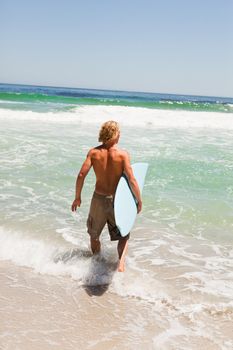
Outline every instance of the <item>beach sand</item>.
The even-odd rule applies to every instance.
[[[107,286],[84,287],[80,288],[75,281],[64,278],[36,274],[30,268],[17,267],[8,262],[1,262],[0,268],[1,300],[1,308],[0,345],[2,349],[38,350],[57,349],[115,349],[120,348],[124,349],[135,348],[136,343],[142,349],[149,349],[152,335],[161,331],[160,326],[151,322],[137,331],[139,337],[135,337],[135,328],[147,310],[139,306],[136,300],[129,300],[107,292]],[[127,340],[126,335],[125,330],[127,330]]]
[[[192,328],[192,322],[184,317],[180,317],[179,322],[174,318],[172,327],[173,337],[173,345],[166,343],[171,326],[162,316],[162,308],[173,308],[164,301],[161,301],[161,307],[153,316],[154,308],[138,298],[130,298],[118,296],[110,291],[107,286],[78,286],[77,282],[67,277],[61,277],[37,274],[29,268],[18,267],[7,261],[0,264],[0,279],[1,289],[0,298],[1,302],[0,313],[1,322],[0,329],[0,348],[4,350],[17,349],[21,350],[80,349],[93,349],[97,350],[108,349],[178,349],[175,344],[179,344],[179,349],[221,349],[218,345],[204,337],[189,337],[184,335],[182,329]],[[230,337],[231,332],[230,327],[226,323],[224,338]],[[177,323],[177,327],[173,326]]]

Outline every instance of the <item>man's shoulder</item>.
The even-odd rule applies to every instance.
[[[92,157],[94,153],[95,154],[97,150],[97,146],[96,148],[93,148],[89,149],[88,153],[87,154],[88,157]]]
[[[102,147],[100,146],[102,145],[91,148],[88,152],[87,156],[92,158],[93,157],[95,158],[101,151]]]
[[[117,149],[119,153],[122,157],[128,157],[129,156],[129,152],[125,149],[121,149],[119,148]]]
[[[89,154],[94,153],[100,150],[101,148],[101,146],[97,146],[92,148],[88,151],[88,154],[91,153]]]

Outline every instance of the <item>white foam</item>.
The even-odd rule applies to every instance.
[[[68,275],[78,280],[82,279],[86,271],[86,261],[80,258],[79,265],[70,259],[67,264],[67,262],[62,259],[65,253],[69,252],[69,248],[66,244],[62,245],[51,241],[45,240],[32,238],[20,232],[9,230],[5,230],[4,228],[0,228],[0,260],[10,260],[20,266],[32,267],[37,272],[42,274],[63,275]]]
[[[137,127],[162,128],[200,128],[233,130],[233,113],[197,112],[171,110],[160,110],[137,107],[107,106],[80,106],[69,112],[51,112],[41,113],[30,111],[15,111],[8,109],[0,109],[0,119],[10,121],[10,120],[29,121],[40,123],[73,124],[77,125],[84,124],[99,124],[112,119],[117,121],[122,125]]]
[[[131,269],[128,268],[124,274],[115,274],[112,283],[112,291],[116,292],[119,296],[135,298],[145,301],[154,303],[159,302],[159,303],[163,300],[170,300],[170,297],[166,290],[166,288],[162,282],[152,277],[149,272],[146,271],[137,267],[133,261],[129,262],[130,258],[127,258],[126,263],[127,266],[131,266]]]

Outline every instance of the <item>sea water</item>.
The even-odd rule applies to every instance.
[[[223,98],[61,88],[38,87],[1,84],[0,89],[0,126],[1,130],[0,147],[1,152],[0,185],[1,210],[0,215],[0,260],[29,268],[36,273],[64,278],[68,289],[74,282],[77,288],[103,286],[108,286],[105,293],[110,301],[114,297],[123,298],[144,309],[139,320],[130,308],[125,317],[134,316],[134,321],[124,331],[119,324],[116,330],[125,336],[125,349],[143,349],[141,341],[146,333],[150,337],[145,349],[196,349],[205,341],[208,349],[232,349],[233,339],[230,331],[233,318],[233,99]],[[89,149],[98,145],[98,134],[101,124],[108,120],[115,120],[120,123],[121,131],[120,147],[129,151],[132,162],[149,162],[149,167],[143,194],[143,208],[131,233],[125,273],[116,273],[117,256],[115,243],[109,242],[107,230],[102,233],[102,254],[99,260],[90,257],[89,239],[86,229],[86,220],[95,181],[93,170],[87,175],[82,194],[82,206],[73,214],[70,208],[74,198],[76,177]],[[161,332],[146,329],[148,322],[163,325]],[[194,343],[187,347],[187,341]]]

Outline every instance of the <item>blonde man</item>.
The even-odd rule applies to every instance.
[[[119,149],[117,146],[120,136],[120,131],[118,123],[114,121],[108,121],[103,124],[99,133],[99,142],[103,143],[89,151],[85,160],[77,177],[76,184],[76,195],[72,205],[72,211],[76,211],[77,207],[81,206],[81,193],[85,178],[92,166],[96,176],[95,190],[92,199],[87,222],[87,227],[90,238],[91,247],[93,254],[100,252],[100,235],[106,223],[107,223],[111,241],[118,240],[118,250],[119,260],[118,271],[124,271],[124,260],[129,238],[129,234],[125,237],[121,236],[115,222],[113,205],[114,197],[118,182],[123,173],[127,175],[129,182],[138,202],[138,214],[141,210],[142,206],[140,191],[131,167],[129,155],[126,151]]]

